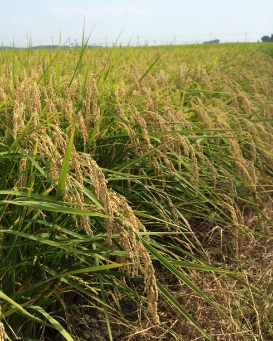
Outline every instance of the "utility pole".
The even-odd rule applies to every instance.
[[[51,43],[53,49],[53,35],[51,38]]]
[[[247,31],[245,34],[245,42],[247,42]]]
[[[28,34],[27,36],[27,49],[28,47]]]
[[[61,32],[60,30],[59,41],[59,48],[61,45]]]

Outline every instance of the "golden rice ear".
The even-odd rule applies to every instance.
[[[215,167],[213,165],[209,158],[203,153],[203,149],[199,141],[197,140],[195,141],[196,145],[196,154],[200,160],[201,161],[203,161],[204,165],[207,165],[210,171],[210,173],[213,183],[213,187],[216,188],[217,180],[217,171]]]
[[[8,339],[8,337],[5,330],[4,324],[0,321],[0,341],[6,341],[4,340]],[[1,306],[0,308],[0,318],[2,314],[1,310]]]
[[[4,341],[8,339],[8,337],[5,331],[5,330],[4,326],[2,322],[0,322],[0,341]]]
[[[16,184],[16,185],[18,188],[22,188],[24,185],[25,173],[25,169],[26,171],[28,161],[27,157],[23,157],[20,161],[19,166],[19,172],[18,178]]]
[[[115,219],[109,218],[106,223],[108,238],[108,244],[112,246],[112,234],[117,233],[120,235],[119,242],[126,252],[129,259],[130,263],[124,270],[133,277],[139,274],[138,273],[139,269],[143,269],[142,272],[144,277],[145,289],[149,303],[148,307],[155,321],[158,321],[157,308],[156,310],[158,296],[154,268],[149,253],[145,248],[141,242],[136,239],[136,235],[141,229],[144,230],[144,227],[134,214],[131,208],[124,197],[107,188],[107,181],[102,171],[95,161],[87,154],[73,154],[75,168],[79,167],[78,173],[87,173],[93,185],[95,193],[98,199],[103,202],[105,214],[117,218]],[[82,166],[85,165],[85,172]]]
[[[17,138],[18,134],[19,131],[25,127],[24,113],[25,107],[24,109],[24,104],[17,100],[15,100],[13,112],[12,122],[13,124],[13,135],[15,139]]]
[[[94,124],[96,124],[101,114],[100,108],[98,106],[98,102],[99,92],[97,88],[96,79],[95,75],[91,73],[90,77],[89,82],[90,80],[90,86],[92,102],[92,120]]]
[[[205,107],[200,98],[198,98],[194,101],[197,103],[192,103],[192,108],[197,117],[203,122],[205,123],[204,129],[212,129],[213,127],[213,122],[209,116],[208,113],[208,108]]]
[[[155,273],[150,255],[141,242],[137,240],[136,235],[139,231],[145,229],[141,222],[137,219],[125,198],[119,195],[107,187],[107,181],[102,171],[95,161],[89,154],[83,153],[78,153],[73,146],[71,157],[71,169],[75,175],[75,179],[68,174],[66,180],[64,191],[64,199],[72,204],[75,203],[77,207],[83,210],[89,209],[84,205],[85,199],[84,195],[80,189],[84,184],[83,177],[88,175],[93,186],[94,192],[97,197],[103,204],[105,214],[116,219],[109,218],[106,224],[108,236],[108,244],[112,246],[112,234],[117,233],[120,235],[119,242],[126,252],[130,263],[125,270],[132,277],[138,275],[139,269],[142,273],[144,278],[144,285],[148,301],[148,309],[152,316],[155,323],[158,323],[157,307],[158,293],[156,283]],[[62,160],[66,152],[67,138],[65,134],[58,126],[50,125],[50,131],[41,127],[36,127],[36,130],[29,137],[36,142],[38,150],[44,162],[50,159],[49,174],[53,181],[57,181],[62,165]],[[145,122],[140,116],[138,112],[132,108],[134,114],[134,118],[139,121],[142,126],[143,131],[147,145],[146,148],[152,147],[149,141],[148,133]],[[87,217],[81,216],[80,222],[87,234],[91,234],[92,230]],[[21,162],[21,172],[22,176],[18,178],[18,185],[23,183],[23,173],[27,166],[27,159],[23,158]],[[72,116],[72,106],[71,111]]]

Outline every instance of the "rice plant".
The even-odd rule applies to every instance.
[[[272,86],[273,74],[272,57],[258,43],[237,45],[86,49],[86,45],[71,50],[24,50],[0,51],[0,100],[1,136],[0,147],[1,287],[0,295],[1,309],[0,339],[45,340],[59,332],[65,340],[93,340],[99,328],[105,340],[148,340],[157,337],[164,340],[268,340],[272,332],[272,186],[273,164],[272,159],[273,117]]]

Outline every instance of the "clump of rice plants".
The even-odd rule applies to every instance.
[[[266,340],[272,332],[272,215],[270,209],[272,203],[273,147],[272,58],[255,44],[238,45],[87,49],[84,45],[80,48],[68,50],[25,50],[2,51],[0,55],[1,150],[0,157],[1,203],[0,207],[1,227],[1,322],[8,339],[43,339],[58,332],[67,340],[91,340],[99,327],[105,339],[146,340],[155,338],[177,340]]]

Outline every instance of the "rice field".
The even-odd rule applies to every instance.
[[[272,277],[273,259],[272,203],[273,179],[273,55],[270,43],[243,44],[87,49],[85,45],[79,48],[51,50],[15,49],[0,52],[0,264],[0,340],[139,340],[269,340],[273,339]]]

